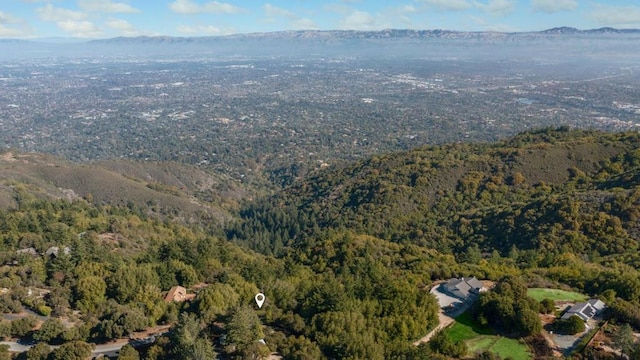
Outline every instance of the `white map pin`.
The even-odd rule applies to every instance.
[[[258,306],[258,308],[261,308],[265,300],[265,296],[263,293],[259,293],[255,295],[255,300]]]

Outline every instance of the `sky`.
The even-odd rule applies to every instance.
[[[394,0],[381,1],[367,0],[297,0],[293,1],[273,0],[266,1],[252,0],[0,0],[0,38],[45,38],[54,37],[107,38],[119,36],[163,35],[170,36],[205,36],[288,30],[330,30],[341,29],[360,30],[405,29],[439,29],[469,31],[533,31],[562,26],[590,29],[608,26],[620,28],[640,28],[640,1],[636,0]]]

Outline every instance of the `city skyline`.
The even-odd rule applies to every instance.
[[[629,28],[640,28],[640,7],[628,0],[613,2],[573,0],[409,0],[396,2],[357,0],[338,0],[331,2],[308,0],[294,2],[278,0],[264,2],[252,1],[168,0],[154,1],[127,0],[6,0],[0,6],[0,38],[45,38],[49,37],[106,38],[121,36],[161,35],[172,36],[204,36],[289,30],[380,30],[392,28],[401,29],[439,29],[469,31],[500,31],[507,32],[536,31],[561,26],[568,26],[584,29],[604,27]]]

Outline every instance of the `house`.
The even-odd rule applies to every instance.
[[[469,278],[465,278],[463,277],[458,279],[454,278],[449,280],[442,285],[442,289],[446,292],[452,296],[464,300],[468,299],[472,295],[474,295],[485,290],[484,285],[475,277]]]
[[[483,286],[485,285],[475,277],[473,277],[469,279],[464,279],[471,288],[472,292],[476,293],[476,294],[484,291],[487,289]]]
[[[186,289],[181,286],[173,286],[169,291],[165,297],[165,302],[180,302],[193,300],[195,298],[195,294],[188,294]]]
[[[606,306],[605,303],[598,299],[591,299],[586,302],[588,303],[598,312],[602,311]]]
[[[59,256],[60,248],[56,246],[52,246],[45,251],[45,255],[50,256],[57,257]],[[62,250],[65,255],[69,255],[71,253],[71,249],[70,248],[65,246]]]
[[[586,302],[577,303],[567,310],[561,318],[565,320],[575,315],[579,317],[586,322],[602,311],[606,305],[601,301],[597,299],[591,299]]]

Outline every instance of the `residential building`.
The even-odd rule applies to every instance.
[[[572,316],[576,315],[586,322],[591,319],[601,311],[605,308],[605,304],[601,301],[597,299],[591,299],[586,302],[581,302],[577,303],[564,313],[561,319],[568,319]]]
[[[187,301],[191,300],[195,298],[195,294],[188,294],[186,289],[184,287],[180,286],[173,286],[169,291],[165,297],[164,301],[169,302],[180,302]]]
[[[469,278],[465,278],[463,277],[458,279],[454,278],[449,280],[442,285],[442,289],[450,295],[460,299],[464,300],[468,299],[471,295],[477,294],[485,290],[484,285],[475,277]]]

